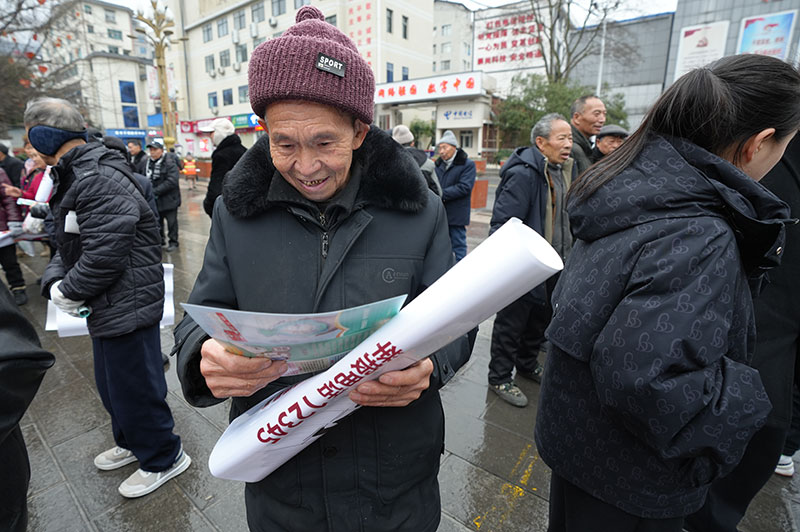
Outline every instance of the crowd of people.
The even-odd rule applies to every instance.
[[[532,127],[529,144],[516,148],[501,169],[488,231],[492,233],[514,217],[541,235],[564,260],[564,270],[497,313],[492,330],[487,385],[501,400],[521,409],[530,402],[514,380],[521,377],[540,384],[535,439],[538,453],[551,470],[548,531],[645,531],[735,531],[749,504],[773,472],[792,475],[800,423],[791,413],[800,342],[797,276],[800,271],[800,231],[792,224],[800,209],[800,72],[785,62],[757,55],[738,55],[692,70],[666,89],[634,132],[608,123],[604,101],[592,93],[575,100],[568,116],[549,111]],[[246,150],[229,119],[216,119],[210,127],[215,147],[204,209],[212,219],[208,244],[188,303],[255,312],[307,314],[357,306],[403,294],[412,300],[468,254],[466,234],[476,167],[451,130],[436,139],[438,158],[432,161],[405,124],[386,132],[373,125],[375,79],[354,43],[311,6],[303,6],[293,27],[255,48],[249,64],[249,102],[267,134]],[[0,501],[0,528],[24,531],[28,468],[19,422],[52,360],[15,308],[27,299],[12,239],[22,234],[28,203],[45,204],[43,238],[53,255],[40,282],[40,292],[62,311],[86,319],[92,341],[96,386],[110,418],[115,446],[93,458],[99,471],[139,464],[118,490],[129,499],[150,494],[192,465],[168,407],[158,326],[164,302],[163,258],[179,249],[180,173],[196,188],[197,164],[191,156],[181,160],[156,140],[146,146],[90,132],[80,111],[64,100],[40,97],[28,103],[25,114],[28,160],[24,163],[0,149],[1,226],[13,237],[0,256],[11,292],[0,289],[0,337],[13,337],[0,352],[0,392],[14,395],[3,407],[0,448],[17,456],[12,466],[0,461],[5,494]],[[361,406],[264,479],[245,485],[245,504],[250,530],[436,531],[441,513],[437,474],[444,445],[444,418],[439,391],[470,358],[475,330],[411,366],[356,385],[348,399]],[[230,420],[306,377],[286,374],[287,362],[235,354],[186,315],[174,329],[177,370],[185,400],[199,409],[231,399]],[[53,184],[43,201],[43,183]],[[387,268],[398,274],[386,283]]]

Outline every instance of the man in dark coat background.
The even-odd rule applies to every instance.
[[[138,461],[139,468],[119,485],[118,492],[125,497],[132,498],[148,494],[187,469],[192,461],[183,450],[180,438],[173,433],[174,421],[166,399],[167,387],[163,373],[159,328],[164,302],[164,285],[157,222],[122,155],[98,142],[89,142],[81,113],[68,101],[51,98],[38,98],[29,102],[23,117],[29,140],[52,170],[54,186],[50,207],[54,219],[57,251],[47,267],[41,283],[42,295],[49,298],[62,311],[77,317],[86,317],[94,354],[94,373],[99,395],[111,419],[111,426],[116,446],[96,456],[93,464],[101,471],[113,470]]]
[[[572,244],[566,208],[566,193],[577,172],[570,155],[572,138],[570,126],[561,114],[552,113],[544,116],[531,130],[531,146],[516,149],[501,170],[501,181],[495,193],[495,202],[490,223],[490,235],[514,216],[545,238],[565,260]],[[556,274],[497,313],[492,332],[488,381],[491,389],[507,402],[518,407],[526,407],[528,399],[511,378],[515,367],[517,375],[540,383],[543,368],[538,361],[539,352],[545,341],[544,334],[552,314],[550,297],[558,279]]]
[[[475,164],[459,146],[453,131],[446,130],[438,144],[440,156],[435,164],[436,172],[442,191],[441,197],[444,204],[447,215],[451,242],[456,261],[460,260],[467,254],[466,227],[470,223],[471,203],[471,193],[475,182],[476,174]]]
[[[159,213],[161,240],[162,246],[167,245],[163,230],[168,229],[168,241],[167,252],[175,251],[179,247],[177,210],[181,203],[181,196],[179,186],[179,171],[173,157],[166,154],[163,145],[158,142],[153,142],[148,145],[150,156],[146,166],[146,177],[151,181]]]
[[[24,167],[24,162],[12,154],[9,154],[9,147],[2,143],[0,143],[0,169],[3,169],[14,187],[19,188],[21,177]]]
[[[240,138],[235,132],[235,128],[232,122],[226,118],[217,118],[210,124],[210,132],[212,132],[212,140],[216,147],[212,155],[211,175],[203,205],[205,212],[211,217],[213,213],[214,202],[222,192],[225,175],[231,170],[247,150],[242,144]]]
[[[577,175],[582,174],[592,163],[591,159],[592,153],[591,137],[598,134],[606,121],[606,108],[603,102],[595,95],[585,95],[575,100],[570,109],[573,141],[572,151],[571,155],[577,167]]]
[[[435,173],[435,167],[434,163],[422,149],[415,147],[415,139],[413,134],[407,126],[400,124],[392,128],[392,138],[406,149],[406,150],[414,159],[418,164],[429,189],[439,196],[441,196],[441,188]]]
[[[137,141],[133,140],[129,140],[127,143],[128,150],[130,157],[130,162],[133,167],[135,172],[144,176],[146,172],[146,166],[148,159],[147,155],[142,148],[141,144]]]
[[[33,327],[19,312],[6,287],[0,284],[0,353],[0,480],[0,530],[11,532],[25,532],[27,528],[27,494],[31,471],[27,450],[19,423],[33,399],[44,377],[45,371],[54,364],[55,359],[52,354],[42,349]]]

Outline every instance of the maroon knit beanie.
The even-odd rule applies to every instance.
[[[295,25],[286,30],[281,36],[264,42],[253,51],[248,68],[249,91],[251,106],[255,114],[263,118],[267,104],[281,100],[307,100],[332,106],[349,113],[367,124],[371,124],[373,120],[375,81],[370,67],[360,55],[353,41],[331,24],[325,22],[323,14],[318,8],[306,5],[297,12]]]

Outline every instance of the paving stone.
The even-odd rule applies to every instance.
[[[29,498],[28,503],[29,519],[28,530],[32,532],[74,532],[92,530],[89,523],[81,512],[76,500],[65,482],[41,492]]]
[[[28,492],[29,496],[35,495],[65,481],[65,478],[61,472],[54,456],[52,456],[34,424],[30,424],[20,428],[22,428],[23,435],[28,452],[31,471],[30,482]]]
[[[46,393],[37,394],[29,410],[32,417],[36,422],[42,435],[49,445],[56,445],[102,425],[110,424],[110,419],[95,391],[93,384],[84,379],[78,379],[64,384]]]

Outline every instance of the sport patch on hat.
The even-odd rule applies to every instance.
[[[332,58],[320,52],[317,56],[316,64],[316,68],[343,78],[345,74],[346,65],[344,61]]]

